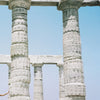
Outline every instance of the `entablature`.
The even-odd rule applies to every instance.
[[[63,64],[63,57],[60,55],[29,55],[30,63],[30,64],[34,65],[35,64],[57,64],[58,65]],[[11,63],[11,59],[10,55],[0,55],[0,64],[5,64],[10,65]]]
[[[57,6],[59,2],[59,0],[31,0],[31,6]],[[100,0],[83,0],[82,6],[100,6]],[[0,0],[0,5],[8,5],[9,4],[9,0]]]

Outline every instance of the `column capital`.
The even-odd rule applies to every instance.
[[[9,63],[7,64],[9,68],[11,67],[11,63]]]
[[[31,0],[9,0],[9,9],[11,9],[15,7],[22,7],[28,9],[30,9],[31,4]]]
[[[58,5],[58,10],[64,10],[68,8],[74,8],[78,9],[82,4],[83,0],[60,0],[59,4]]]
[[[59,67],[63,67],[63,63],[57,63],[56,65]]]
[[[35,63],[33,64],[32,65],[32,66],[37,67],[42,67],[43,65],[43,63]]]

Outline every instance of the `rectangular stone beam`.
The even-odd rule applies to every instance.
[[[59,2],[59,0],[31,0],[31,6],[57,6]]]
[[[50,55],[46,56],[46,55],[41,56],[37,55],[29,55],[30,60],[30,64],[42,64],[40,63],[45,64],[63,64],[63,57],[59,55]],[[10,55],[0,55],[0,64],[10,64],[11,63],[11,59]]]
[[[57,6],[60,0],[31,0],[31,6]],[[100,6],[100,0],[84,0],[82,6]],[[10,3],[8,1],[10,0],[0,0],[0,5],[8,5]]]
[[[82,4],[82,6],[100,6],[100,0],[84,0]]]
[[[0,55],[0,64],[10,64],[11,62],[11,57],[8,55]]]
[[[31,0],[31,6],[57,6],[58,2],[60,1],[58,0]],[[0,5],[8,5],[9,4],[9,0],[0,0]]]
[[[63,64],[63,57],[59,55],[45,55],[41,56],[33,55],[29,55],[30,60],[30,64],[38,64],[36,63],[41,64],[41,63],[44,64]]]
[[[0,0],[0,5],[8,5],[8,1],[10,0]]]

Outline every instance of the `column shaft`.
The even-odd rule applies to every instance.
[[[65,94],[64,81],[64,75],[63,66],[59,66],[59,100],[64,100],[65,98]]]
[[[11,69],[11,64],[7,64],[8,66],[8,85],[10,85],[10,81]],[[8,99],[9,97],[10,99],[10,95],[8,94]],[[8,88],[8,92],[9,93],[9,89]]]
[[[42,77],[42,66],[34,66],[34,100],[43,100],[43,90]]]
[[[63,49],[64,65],[64,70],[65,86],[65,100],[85,100],[85,89],[83,73],[83,68],[81,56],[81,49],[80,34],[79,30],[78,13],[78,8],[76,7],[69,7],[63,10]]]
[[[9,6],[12,10],[12,36],[11,53],[11,65],[10,74],[9,91],[9,96],[8,100],[30,100],[29,92],[30,76],[30,64],[28,56],[28,44],[27,27],[27,11],[26,7],[24,7],[25,5],[22,5],[25,3],[26,4],[26,2],[22,0],[19,1],[15,0],[10,0],[9,5]]]

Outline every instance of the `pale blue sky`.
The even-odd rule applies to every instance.
[[[84,69],[85,82],[86,86],[87,94],[87,100],[100,100],[100,77],[99,79],[100,73],[100,25],[100,7],[84,7],[79,9],[79,16],[80,30],[82,45],[82,54]],[[61,55],[63,54],[62,41],[62,34],[63,36],[62,29],[63,31],[62,22],[62,12],[58,11],[56,7],[31,7],[31,8],[28,12],[28,26],[29,50],[29,54],[34,55]],[[58,68],[54,65],[44,65],[43,68],[43,75],[44,81],[43,79],[44,87],[44,100],[59,100],[58,92],[59,90],[59,86],[58,82],[59,82],[58,78],[59,78],[58,72]],[[0,6],[0,54],[10,54],[11,36],[11,10],[9,10],[7,6]],[[0,65],[0,94],[4,93],[8,91],[8,82],[7,84],[8,79],[7,72],[8,68],[7,65]],[[32,77],[31,82],[30,88],[30,92],[32,100],[33,100],[33,68],[31,68]],[[5,97],[0,97],[0,100],[7,100],[7,96]]]

